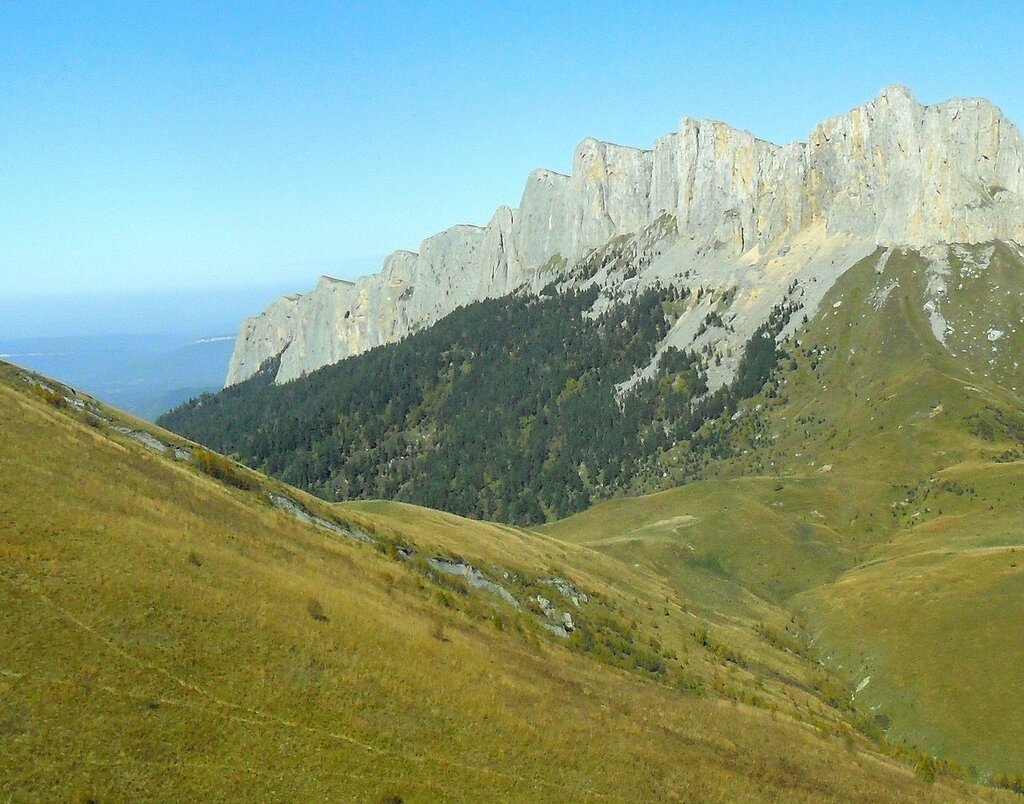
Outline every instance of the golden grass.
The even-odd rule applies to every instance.
[[[0,392],[0,634],[0,791],[10,800],[384,800],[573,800],[796,801],[967,800],[998,795],[949,781],[925,786],[906,768],[780,714],[691,694],[596,663],[557,644],[504,633],[464,611],[438,607],[431,583],[399,562],[296,521],[252,493],[229,487],[102,428],[90,427],[24,391],[13,371]],[[529,533],[513,551],[492,529],[465,526],[458,545],[525,563],[560,555],[550,538],[529,549]],[[446,518],[427,526],[411,511],[384,510],[365,514],[414,542],[451,526]],[[603,558],[586,571],[597,579],[613,565]],[[310,601],[316,601],[327,620],[310,617]]]

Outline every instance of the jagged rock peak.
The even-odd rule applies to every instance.
[[[570,175],[539,169],[529,174],[518,209],[500,207],[485,227],[457,225],[424,240],[419,253],[397,251],[385,259],[381,272],[352,283],[322,282],[304,297],[278,300],[261,315],[242,323],[226,382],[231,385],[252,375],[266,359],[280,355],[280,382],[432,324],[458,306],[544,282],[545,268],[572,263],[616,236],[637,232],[666,215],[673,217],[677,236],[711,264],[783,251],[788,243],[818,231],[821,237],[853,239],[867,244],[926,246],[934,243],[1024,239],[1024,144],[1017,128],[990,102],[978,99],[953,99],[933,106],[920,105],[907,87],[887,86],[872,101],[816,125],[806,141],[777,145],[717,121],[682,118],[676,131],[659,138],[649,150],[586,139],[577,146]]]

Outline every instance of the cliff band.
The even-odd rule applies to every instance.
[[[311,292],[279,298],[261,315],[245,320],[238,334],[226,382],[229,386],[251,377],[267,359],[281,357],[275,380],[280,383],[429,326],[461,305],[525,288],[535,291],[551,281],[585,284],[598,281],[606,298],[656,281],[730,290],[731,331],[696,335],[704,309],[698,306],[679,320],[665,342],[682,347],[705,345],[725,356],[762,321],[771,307],[799,285],[803,307],[811,310],[843,271],[879,245],[923,247],[939,243],[976,243],[994,240],[1024,241],[1024,143],[1017,128],[992,104],[982,99],[953,99],[937,105],[921,106],[904,87],[889,87],[868,103],[817,125],[806,142],[776,145],[714,121],[682,120],[677,131],[660,138],[649,151],[586,139],[576,149],[571,176],[538,169],[529,176],[518,210],[500,206],[486,226],[457,225],[422,242],[419,254],[401,250],[386,257],[381,272],[350,282],[323,277]],[[590,275],[574,270],[600,247],[633,255],[635,270],[615,272],[602,267]],[[731,368],[726,358],[714,380],[723,382]]]

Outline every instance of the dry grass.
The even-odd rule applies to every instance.
[[[527,640],[497,630],[460,609],[441,609],[424,577],[373,550],[344,542],[275,510],[254,493],[230,487],[100,428],[90,427],[23,391],[15,380],[0,387],[0,634],[0,791],[11,800],[158,800],[207,799],[286,800],[576,800],[968,800],[990,793],[947,782],[924,785],[907,769],[779,714],[689,694],[599,664],[550,641]],[[477,548],[493,536],[489,531],[463,543]],[[397,516],[390,523],[397,534],[413,526]],[[327,619],[310,617],[310,600]]]

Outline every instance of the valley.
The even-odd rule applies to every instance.
[[[1014,630],[1024,579],[1015,555],[1024,548],[1019,489],[1024,453],[1019,335],[1022,313],[1024,262],[1014,243],[917,250],[878,249],[845,272],[824,296],[817,314],[781,338],[764,375],[740,394],[738,381],[716,393],[721,401],[674,438],[638,440],[646,447],[622,473],[634,483],[611,493],[614,498],[540,527],[539,532],[657,579],[658,591],[633,592],[653,609],[670,599],[693,620],[674,638],[688,647],[724,660],[725,671],[705,667],[688,683],[743,700],[766,676],[794,677],[759,656],[780,647],[830,674],[843,720],[871,735],[952,761],[974,779],[1011,775],[1024,763],[1019,719],[999,714],[1024,710],[1018,683],[1022,648]],[[227,403],[226,411],[254,410],[244,384],[204,403],[195,420]],[[303,393],[307,380],[261,388],[265,398]],[[369,358],[356,357],[310,377],[353,376],[347,364]],[[341,506],[350,511],[415,510],[354,501]],[[658,408],[644,408],[650,427],[666,427]],[[753,694],[779,706],[771,685]],[[443,323],[431,332],[439,339],[447,331]],[[664,641],[666,625],[658,623],[657,640]],[[379,358],[398,345],[368,353]],[[566,562],[578,572],[582,557]],[[523,547],[510,540],[512,555]]]

